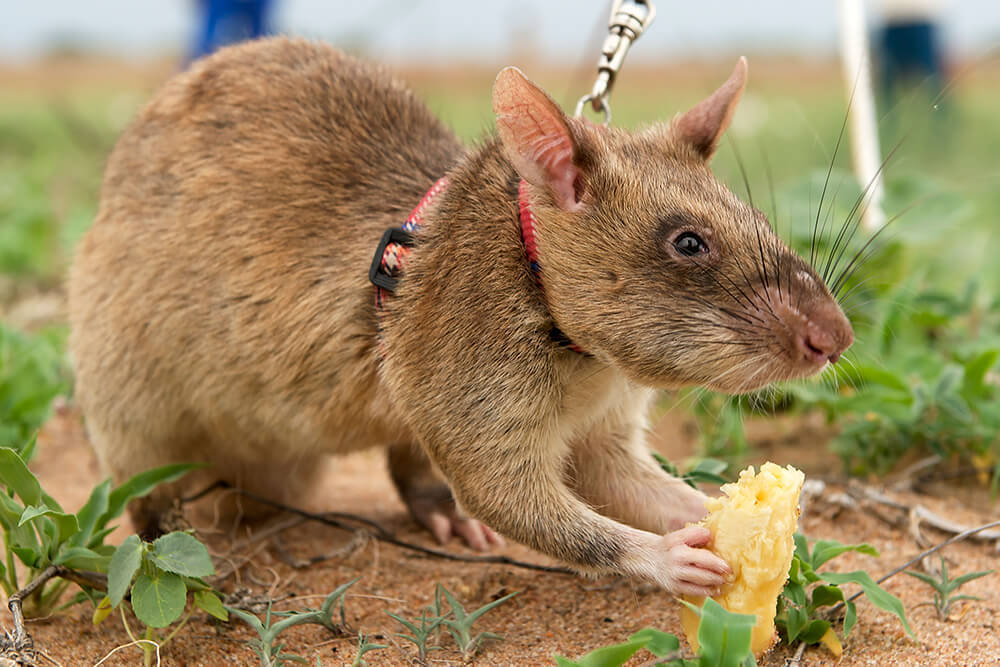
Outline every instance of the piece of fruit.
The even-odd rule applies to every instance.
[[[709,548],[728,563],[734,572],[732,581],[724,585],[713,599],[728,611],[756,615],[757,623],[753,631],[751,648],[758,657],[771,648],[777,638],[774,623],[777,601],[786,580],[794,550],[794,535],[799,514],[798,501],[805,475],[791,466],[784,468],[768,461],[756,475],[752,466],[740,473],[738,482],[721,486],[724,496],[710,499],[706,504],[710,514],[700,523],[711,530],[713,541]],[[685,607],[681,611],[681,619],[689,644],[697,652],[698,615]],[[699,607],[705,602],[703,597],[684,597],[687,601]]]

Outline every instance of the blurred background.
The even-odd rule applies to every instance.
[[[849,93],[839,60],[837,3],[787,0],[677,2],[658,0],[658,19],[630,52],[612,96],[615,124],[630,127],[666,119],[700,99],[724,80],[738,54],[750,57],[750,85],[714,166],[721,178],[767,213],[780,233],[841,283],[845,306],[856,325],[858,344],[826,379],[733,400],[694,390],[667,399],[673,414],[694,415],[687,437],[713,458],[739,459],[763,443],[780,441],[792,429],[756,417],[779,414],[816,431],[806,438],[830,442],[834,453],[852,472],[877,472],[929,451],[965,466],[995,485],[1000,477],[1000,409],[996,363],[1000,348],[1000,243],[995,232],[1000,221],[1000,4],[992,0],[884,0],[865,4],[882,153],[887,156],[885,212],[892,224],[875,242],[856,225],[863,188],[851,172],[847,140],[839,144]],[[95,217],[104,158],[135,111],[165,79],[196,57],[226,42],[268,32],[309,36],[391,65],[468,141],[492,127],[489,90],[499,67],[516,63],[568,109],[591,88],[610,3],[594,0],[462,2],[458,0],[344,2],[293,0],[265,2],[50,1],[7,4],[0,29],[0,441],[23,442],[47,413],[52,397],[72,390],[63,348],[66,332],[62,281],[75,244]]]

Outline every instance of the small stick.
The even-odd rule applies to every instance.
[[[399,539],[390,531],[377,522],[368,518],[346,513],[334,513],[318,514],[280,503],[239,488],[232,487],[240,494],[256,502],[327,525],[350,532],[356,532],[358,527],[348,525],[345,521],[360,523],[373,529],[373,537],[378,540],[422,554],[453,561],[510,565],[515,567],[552,573],[576,575],[574,571],[564,567],[543,565],[517,560],[504,555],[482,556],[469,556],[457,554],[412,543]]]
[[[808,645],[804,642],[800,642],[796,652],[792,658],[786,659],[784,667],[791,667],[800,665],[805,650]]]

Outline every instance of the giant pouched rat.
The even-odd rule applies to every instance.
[[[412,513],[443,542],[454,532],[481,549],[507,535],[585,571],[622,573],[650,580],[675,593],[706,594],[722,583],[729,566],[705,549],[708,531],[685,525],[704,516],[703,495],[662,471],[645,449],[646,416],[654,389],[699,385],[735,393],[818,372],[852,343],[852,329],[819,276],[775,236],[766,218],[715,180],[707,165],[745,87],[745,60],[713,95],[672,121],[632,133],[567,117],[547,95],[512,67],[500,72],[492,93],[498,133],[468,150],[404,86],[382,70],[317,43],[277,38],[225,49],[171,79],[123,134],[108,162],[97,220],[80,245],[70,276],[71,350],[76,366],[78,395],[98,457],[117,479],[169,461],[208,461],[214,475],[279,500],[295,499],[316,482],[320,457],[378,445],[388,446],[390,474]],[[436,180],[447,174],[449,183],[428,205],[397,289],[376,309],[367,271],[384,230],[398,225]],[[140,529],[152,529],[179,488],[162,488],[131,511]],[[519,201],[534,219],[530,262],[520,224]]]

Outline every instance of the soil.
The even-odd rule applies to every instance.
[[[516,590],[518,595],[479,620],[478,629],[502,634],[503,641],[487,643],[472,665],[552,665],[552,655],[578,656],[596,647],[621,641],[640,628],[651,626],[680,635],[678,604],[668,594],[618,578],[593,579],[534,571],[506,565],[454,562],[418,554],[374,540],[355,541],[352,533],[307,522],[267,535],[268,527],[288,520],[287,515],[252,527],[217,526],[203,518],[196,523],[213,551],[219,572],[233,572],[218,585],[227,593],[243,587],[256,596],[275,599],[275,611],[317,607],[325,595],[344,582],[360,576],[346,597],[346,627],[339,635],[315,625],[295,628],[284,635],[286,650],[327,666],[352,663],[358,631],[391,648],[366,655],[369,665],[412,665],[413,647],[393,634],[402,630],[385,612],[414,617],[433,600],[434,583],[441,582],[471,610]],[[930,588],[908,576],[893,576],[884,586],[903,600],[919,642],[908,638],[895,618],[862,601],[858,606],[859,622],[846,643],[841,665],[983,665],[1000,663],[1000,576],[991,575],[968,587],[983,601],[958,604],[950,621],[941,621],[926,603],[931,597]],[[391,486],[380,451],[331,459],[323,498],[310,503],[313,508],[352,513],[376,520],[403,540],[434,547],[432,538],[413,524]],[[833,570],[866,569],[876,578],[921,551],[907,531],[890,526],[871,512],[841,510],[820,500],[808,503],[801,526],[809,538],[871,543],[881,551],[881,558],[847,554],[830,563]],[[91,623],[92,608],[85,603],[48,618],[30,621],[29,630],[40,650],[63,665],[94,664],[106,657],[105,665],[139,664],[142,654],[133,646],[110,652],[130,642],[116,615],[95,626]],[[71,406],[61,406],[42,431],[33,467],[43,484],[68,510],[78,508],[101,477],[78,414]],[[198,613],[161,652],[162,665],[257,664],[257,659],[247,644],[252,633],[240,623],[222,624]],[[824,426],[812,420],[785,420],[751,428],[762,458],[801,466],[814,478],[838,469],[823,448]],[[996,504],[984,493],[954,494],[937,484],[934,496],[897,493],[893,496],[908,503],[918,503],[969,527],[997,517]],[[664,416],[650,438],[656,448],[677,459],[689,454],[696,430],[675,410]],[[971,541],[953,545],[945,551],[953,574],[997,568],[995,544]],[[462,664],[461,656],[449,636],[441,637],[442,650],[431,653],[430,664]],[[533,564],[550,562],[521,545],[509,545],[498,552]],[[801,665],[839,664],[824,648],[809,648]],[[765,666],[785,665],[794,652],[780,645],[758,663]],[[924,528],[925,537],[936,543],[947,536]],[[454,541],[446,549],[457,554],[473,553]],[[643,651],[629,665],[643,664],[653,656]],[[128,521],[111,539],[118,542],[128,534]],[[334,556],[303,567],[301,561],[326,555]],[[843,490],[829,484],[828,495]]]

